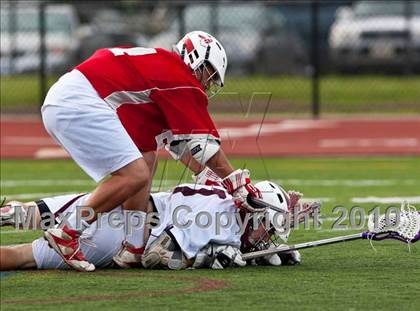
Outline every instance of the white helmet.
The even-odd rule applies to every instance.
[[[195,31],[187,33],[176,45],[175,48],[185,63],[195,72],[199,67],[207,62],[211,64],[217,74],[217,82],[221,88],[223,87],[225,74],[227,65],[227,58],[225,50],[218,40],[208,33],[201,31]]]
[[[262,201],[266,202],[275,207],[284,211],[288,211],[288,205],[290,200],[289,196],[286,191],[276,184],[272,182],[268,181],[261,181],[254,185],[261,193],[262,197]]]
[[[286,242],[290,231],[288,226],[289,224],[285,222],[285,216],[288,211],[288,207],[290,202],[290,198],[287,192],[283,188],[276,184],[270,181],[261,181],[254,185],[261,193],[263,201],[275,207],[279,210],[285,211],[284,213],[276,211],[272,209],[268,208],[267,210],[270,222],[274,227],[281,238]]]
[[[245,228],[244,233],[241,237],[241,251],[246,252],[267,249],[273,245],[278,246],[287,241],[290,230],[290,225],[286,218],[288,214],[289,196],[285,190],[275,183],[268,181],[262,181],[253,185],[261,192],[262,198],[260,200],[274,207],[273,208],[269,208],[262,214],[257,215],[258,219],[257,223],[251,217]],[[280,261],[279,257],[276,262]]]

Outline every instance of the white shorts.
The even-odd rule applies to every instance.
[[[45,127],[49,133],[70,155],[83,170],[97,182],[113,172],[142,157],[140,152],[121,123],[115,111],[110,108],[106,102],[101,99],[86,77],[79,71],[73,70],[60,78],[50,89],[42,107],[42,116]]]
[[[125,232],[123,227],[115,228],[110,225],[109,217],[109,213],[101,215],[103,216],[83,232],[81,239],[81,249],[87,260],[99,268],[103,268],[111,265],[113,256],[118,252],[125,237]],[[67,266],[59,255],[52,249],[48,246],[48,242],[41,238],[32,242],[32,246],[33,256],[38,269],[65,269]],[[63,213],[74,212],[78,206],[84,206],[90,195],[85,195],[75,194],[42,199],[52,213]],[[113,210],[114,213],[124,213],[120,207]],[[143,232],[139,232],[140,236],[139,239],[143,244]],[[143,213],[143,218],[147,214]]]

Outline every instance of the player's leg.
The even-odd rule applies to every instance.
[[[114,257],[114,262],[122,268],[128,268],[140,263],[144,249],[143,245],[143,241],[147,241],[149,233],[149,230],[145,230],[145,225],[141,226],[133,226],[130,229],[131,232],[125,236],[125,240],[121,248]],[[139,202],[147,202],[147,212],[152,212],[153,210],[152,204],[149,200],[150,192],[152,185],[152,178],[150,178],[147,188],[144,188],[124,202],[123,207],[127,210],[133,210]],[[143,157],[147,164],[151,176],[154,175],[157,165],[157,152],[153,151],[143,153]]]
[[[23,244],[21,245],[0,247],[0,270],[3,271],[14,270],[29,269],[36,268],[36,263],[33,255],[32,248],[31,244]]]
[[[145,211],[147,206],[147,202],[148,186],[150,177],[149,173],[149,169],[146,163],[143,159],[137,159],[116,171],[111,173],[111,177],[107,179],[99,185],[92,194],[90,198],[86,203],[86,206],[94,209],[96,213],[100,213],[107,212],[126,201],[129,198],[139,193],[140,195],[136,197],[137,201],[129,206],[129,207],[124,204],[124,208],[131,210]],[[91,223],[96,219],[94,218],[88,222]]]
[[[157,151],[150,151],[146,152],[142,152],[143,158],[146,162],[147,166],[148,166],[151,178],[150,179],[150,184],[149,186],[151,187],[152,180],[157,168],[158,162],[158,156]]]
[[[153,176],[155,172],[157,164],[157,156],[155,151],[150,151],[152,152],[147,152],[143,154],[143,158],[149,172],[150,177],[147,181],[147,186],[143,187],[123,203],[123,208],[126,210],[139,210],[147,212],[147,207],[150,193],[152,185]],[[141,205],[138,205],[140,201]]]
[[[148,185],[149,179],[149,170],[139,151],[120,122],[116,114],[97,94],[85,77],[79,71],[73,71],[63,78],[49,91],[42,109],[42,113],[44,124],[49,133],[65,148],[81,168],[97,182],[110,175],[103,183],[99,184],[86,204],[95,213],[109,211],[122,203]],[[81,232],[75,229],[78,222],[76,214],[69,218],[70,227],[66,226],[60,229],[51,229],[46,232],[45,236],[53,247],[63,258],[75,264],[79,261],[82,265],[74,268],[81,270],[95,269],[86,262],[78,242]],[[144,208],[145,202],[137,202],[136,211]],[[82,221],[82,230],[90,226]]]

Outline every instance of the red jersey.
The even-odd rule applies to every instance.
[[[119,48],[101,49],[84,62],[75,68],[84,74],[101,97],[110,106],[116,110],[120,120],[134,142],[141,151],[147,151],[156,150],[160,143],[193,138],[215,139],[219,140],[219,136],[207,109],[208,98],[202,86],[193,75],[188,67],[177,54],[161,49],[134,47],[136,48]]]

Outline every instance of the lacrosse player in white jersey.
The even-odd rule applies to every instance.
[[[217,269],[234,265],[243,266],[247,263],[241,259],[241,251],[246,252],[277,246],[278,238],[287,240],[288,228],[272,226],[274,222],[283,223],[282,217],[287,214],[278,215],[271,209],[265,216],[271,220],[267,222],[260,216],[257,222],[243,214],[239,217],[233,200],[224,187],[219,186],[208,169],[196,179],[197,184],[183,184],[176,187],[170,192],[163,192],[152,194],[148,205],[148,213],[141,214],[142,218],[137,220],[127,219],[122,208],[117,206],[112,212],[104,214],[83,234],[81,247],[87,259],[99,268],[106,268],[115,264],[123,268],[136,267],[140,261],[145,268],[158,268],[181,269],[189,267],[199,268],[206,267]],[[27,203],[11,202],[2,208],[0,215],[1,224],[16,224],[23,221],[16,214],[22,206],[23,214],[28,214],[31,207],[34,208],[32,225],[46,229],[56,223],[65,223],[67,215],[73,212],[79,207],[84,207],[91,194],[75,194],[49,198]],[[66,269],[67,265],[57,253],[49,247],[46,241],[41,238],[29,244],[1,248],[1,270],[11,270],[32,268],[43,269]],[[263,201],[287,213],[289,209],[290,197],[280,186],[267,181],[255,184],[262,194]],[[140,235],[142,246],[132,259],[132,263],[118,262],[118,252],[129,234],[134,234],[129,230],[131,225],[142,226],[147,229],[133,231]],[[258,263],[277,265],[301,262],[298,251],[285,255],[272,255],[262,259]]]

